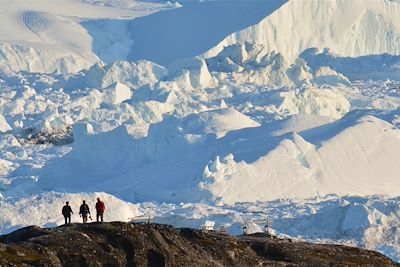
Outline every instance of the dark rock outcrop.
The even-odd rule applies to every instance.
[[[147,224],[134,224],[118,222],[106,223],[76,224],[49,229],[31,226],[0,237],[0,266],[133,266],[145,266],[149,267],[168,266],[315,266],[400,266],[379,253],[352,247],[337,245],[328,245],[293,242],[287,239],[279,239],[263,234],[248,235],[239,237],[235,237],[214,232],[206,232],[187,228],[177,229],[167,225]]]

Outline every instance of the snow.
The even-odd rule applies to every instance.
[[[128,9],[121,5],[107,6],[101,6],[83,2],[70,0],[55,1],[35,2],[11,1],[2,5],[0,13],[3,27],[0,31],[0,69],[9,72],[27,71],[32,72],[41,72],[73,73],[87,68],[100,61],[99,56],[93,52],[93,37],[84,26],[84,21],[97,21],[101,19],[120,19],[125,17],[132,18],[146,15],[167,8],[165,5],[153,3],[132,3]],[[120,54],[124,51],[119,47],[114,47],[114,51]],[[105,50],[101,53],[108,53],[112,50]]]
[[[236,202],[253,202],[259,200],[270,200],[282,198],[306,198],[331,194],[347,195],[352,194],[359,195],[382,194],[396,196],[397,192],[393,187],[387,186],[396,184],[398,170],[396,170],[400,158],[397,152],[399,136],[398,130],[392,131],[391,127],[371,116],[361,118],[355,125],[325,141],[317,148],[315,143],[310,143],[304,140],[300,135],[296,134],[290,139],[286,139],[280,142],[275,149],[251,165],[244,162],[235,162],[232,156],[225,158],[222,164],[217,157],[213,165],[217,164],[217,168],[206,175],[207,179],[203,186],[211,192],[213,196],[223,202],[232,204]],[[378,156],[375,151],[378,147],[386,152]],[[390,151],[387,150],[386,144],[390,144]],[[373,183],[379,178],[380,184]],[[377,134],[385,131],[386,135]],[[371,183],[375,185],[368,189]],[[364,150],[366,153],[357,153]]]
[[[8,123],[7,122],[5,118],[0,114],[0,132],[6,132],[12,129]]]
[[[211,88],[216,86],[216,80],[214,79],[209,71],[205,60],[199,57],[196,57],[192,59],[188,59],[177,61],[170,65],[168,69],[168,73],[169,77],[176,77],[183,74],[188,71],[189,72],[190,82],[191,86],[195,88]]]
[[[292,90],[288,92],[279,93],[279,97],[282,102],[278,109],[281,113],[286,113],[290,115],[295,114],[309,114],[328,117],[336,119],[340,118],[350,110],[350,103],[340,92],[336,92],[332,90],[308,88],[304,90]]]
[[[396,196],[397,173],[400,160],[400,131],[391,124],[371,115],[348,115],[338,121],[294,134],[277,136],[272,144],[266,136],[267,126],[261,126],[233,109],[221,109],[188,116],[178,120],[166,119],[160,124],[151,126],[145,140],[131,138],[126,128],[122,126],[106,134],[100,134],[88,139],[82,145],[78,136],[77,142],[78,146],[65,158],[44,169],[44,174],[38,182],[39,186],[47,189],[58,190],[65,188],[72,190],[86,190],[85,185],[94,186],[98,191],[107,190],[130,201],[149,201],[153,200],[183,202],[187,197],[211,200],[221,203],[232,204],[239,202],[250,202],[292,198],[307,198],[335,194],[343,196],[351,194],[360,195],[383,194],[390,196]],[[53,173],[63,169],[56,184],[52,182]],[[84,166],[85,173],[81,173],[80,168],[68,166]],[[156,185],[163,180],[168,184]],[[336,132],[332,134],[331,127],[335,127]],[[155,163],[158,171],[153,170]]]
[[[226,108],[222,108],[217,110],[204,112],[199,114],[196,116],[186,118],[184,123],[186,127],[185,126],[185,130],[194,134],[215,134],[217,138],[223,137],[231,131],[255,127],[259,127],[260,124],[251,119],[237,111],[233,109]]]
[[[132,33],[133,44],[129,58],[131,60],[146,59],[157,63],[166,66],[175,61],[196,56],[205,52],[215,46],[228,35],[247,27],[255,24],[279,8],[286,0],[252,0],[249,6],[248,1],[240,0],[237,1],[210,1],[194,2],[179,8],[157,13],[136,19],[132,21],[129,28]]]
[[[282,53],[289,62],[293,62],[305,49],[316,48],[320,49],[329,48],[333,53],[345,56],[356,57],[374,54],[382,54],[387,53],[395,55],[400,53],[399,36],[400,23],[398,19],[400,15],[400,6],[398,2],[384,0],[380,1],[348,1],[344,0],[332,1],[328,0],[312,1],[293,0],[286,2],[283,6],[253,25],[240,31],[233,33],[207,52],[206,56],[214,56],[227,46],[238,43],[257,43],[263,45],[266,52],[273,51]]]
[[[108,104],[111,104],[115,105],[120,103],[126,100],[131,98],[131,89],[126,85],[118,82],[103,90],[106,92],[104,98],[104,102]]]
[[[13,1],[1,4],[0,57],[0,233],[6,233],[23,226],[33,224],[51,227],[64,223],[59,210],[68,199],[75,211],[84,198],[92,208],[96,197],[104,198],[107,208],[106,220],[127,220],[136,216],[153,216],[156,222],[188,227],[223,226],[232,234],[241,234],[245,224],[248,232],[263,231],[266,220],[271,222],[271,233],[316,242],[334,242],[360,246],[380,251],[396,260],[400,259],[398,234],[400,153],[400,94],[399,1],[380,0],[374,1],[274,1],[270,0],[196,1],[189,0],[171,3],[166,1],[95,0],[69,1]]]
[[[68,79],[61,81],[59,86],[66,89],[85,88],[87,87],[92,88],[106,88],[116,83],[121,83],[127,85],[133,89],[137,89],[145,85],[154,84],[161,80],[166,76],[167,70],[163,67],[154,63],[146,61],[129,62],[125,61],[117,61],[110,65],[96,64],[86,70],[79,72]]]

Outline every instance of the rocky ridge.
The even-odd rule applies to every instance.
[[[280,239],[263,233],[235,237],[212,231],[204,231],[186,228],[177,229],[167,225],[112,222],[108,223],[74,224],[48,229],[35,226],[30,226],[0,237],[0,266],[172,266],[400,266],[378,252],[370,251],[359,248],[328,244],[313,244],[302,242],[295,242],[289,239]]]

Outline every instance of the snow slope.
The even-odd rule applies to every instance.
[[[134,42],[128,59],[132,60],[145,59],[167,66],[174,61],[185,58],[192,57],[203,53],[216,45],[228,35],[247,27],[257,23],[264,18],[279,8],[287,0],[251,0],[251,4],[247,1],[207,1],[187,4],[180,8],[158,13],[133,20],[129,27]]]
[[[236,44],[254,43],[263,46],[263,55],[274,52],[279,53],[291,64],[295,62],[296,58],[304,51],[310,48],[322,49],[329,47],[333,53],[344,56],[357,57],[366,55],[387,53],[398,55],[400,51],[399,41],[400,37],[400,26],[397,18],[400,14],[400,6],[398,2],[390,1],[305,1],[300,0],[284,1],[252,0],[250,5],[247,1],[210,1],[192,2],[180,8],[170,10],[135,19],[130,22],[126,21],[105,20],[100,23],[90,21],[84,24],[94,38],[94,46],[96,54],[106,62],[119,59],[137,60],[142,59],[149,60],[165,66],[177,60],[203,54],[206,58],[215,56],[225,47]],[[118,49],[124,51],[124,57],[112,55],[113,45],[119,45]],[[109,28],[118,29],[118,31],[108,32]],[[118,44],[114,44],[111,39],[118,40]],[[207,20],[202,19],[206,16]]]
[[[306,1],[295,0],[289,1],[252,0],[250,5],[247,1],[207,1],[186,3],[182,6],[168,3],[152,3],[117,1],[111,2],[62,0],[55,3],[49,1],[44,5],[13,1],[3,8],[0,15],[5,26],[0,32],[1,69],[8,71],[55,72],[61,73],[74,72],[87,68],[100,61],[111,63],[117,60],[130,60],[145,59],[167,66],[174,61],[204,53],[205,57],[215,56],[225,47],[233,44],[256,43],[263,46],[263,54],[275,52],[280,53],[291,65],[303,51],[313,47],[321,49],[329,47],[334,54],[355,57],[372,54],[390,53],[395,55],[399,54],[399,24],[397,18],[400,12],[399,3],[394,1]],[[308,17],[302,14],[313,14]],[[325,14],[336,14],[329,17]]]
[[[316,48],[321,49],[330,48],[333,53],[344,56],[357,57],[372,54],[382,54],[387,53],[396,55],[400,54],[400,22],[398,18],[400,14],[400,3],[396,1],[385,0],[379,1],[350,1],[344,0],[332,1],[328,0],[312,1],[292,0],[287,3],[255,25],[238,32],[233,33],[207,52],[205,56],[214,56],[227,46],[238,43],[257,43],[264,46],[266,52],[276,51],[281,53],[289,62],[293,62],[302,52],[309,48]]]
[[[220,203],[252,202],[280,199],[307,198],[335,194],[343,196],[351,194],[360,195],[382,194],[395,197],[398,193],[397,189],[400,158],[400,132],[395,126],[371,115],[350,114],[337,122],[288,136],[285,134],[279,137],[268,138],[269,124],[261,127],[236,111],[228,110],[218,110],[184,118],[180,120],[168,119],[158,125],[151,126],[146,140],[134,140],[129,134],[129,128],[122,126],[106,134],[91,136],[77,136],[77,145],[72,152],[59,162],[48,166],[39,180],[38,185],[45,189],[58,190],[68,189],[74,191],[86,190],[107,191],[131,201],[150,201],[154,199],[171,202],[181,202],[189,198],[193,200],[198,199],[216,200]],[[57,173],[58,181],[53,181],[54,173]],[[336,127],[333,134],[331,128]]]
[[[214,198],[219,198],[226,203],[243,202],[253,202],[259,200],[271,200],[281,198],[306,198],[331,194],[346,195],[352,194],[361,195],[382,194],[396,196],[398,191],[391,186],[397,184],[397,167],[400,159],[397,151],[399,144],[400,137],[398,129],[372,116],[365,116],[354,122],[340,122],[349,125],[346,129],[341,131],[337,129],[339,133],[325,141],[319,146],[314,142],[308,142],[299,135],[295,133],[292,138],[283,140],[271,151],[252,164],[241,162],[235,162],[232,156],[225,157],[223,161],[216,159],[204,173],[206,180],[202,185],[211,192]],[[375,182],[379,180],[379,185]]]
[[[0,17],[3,25],[0,31],[0,69],[9,72],[27,71],[32,72],[51,72],[64,73],[75,72],[87,68],[100,61],[99,57],[92,52],[93,38],[81,24],[82,21],[109,18],[122,18],[127,17],[131,18],[145,15],[163,9],[166,5],[151,3],[131,3],[129,10],[123,6],[97,6],[82,2],[69,0],[62,0],[57,2],[51,1],[40,2],[10,1],[1,4]]]

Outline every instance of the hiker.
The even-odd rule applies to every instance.
[[[101,201],[100,198],[97,198],[97,202],[95,207],[96,209],[96,219],[98,223],[99,221],[99,217],[101,220],[102,223],[103,221],[103,215],[105,210],[105,206],[104,202]]]
[[[73,212],[70,206],[69,207],[69,202],[67,201],[65,206],[63,206],[62,211],[62,213],[65,219],[65,224],[69,223],[70,225],[71,221],[71,214],[73,214]]]
[[[87,223],[88,218],[88,214],[90,219],[91,217],[90,210],[88,205],[87,205],[85,200],[83,200],[83,202],[81,206],[80,205],[80,209],[79,213],[83,220],[83,223]]]

